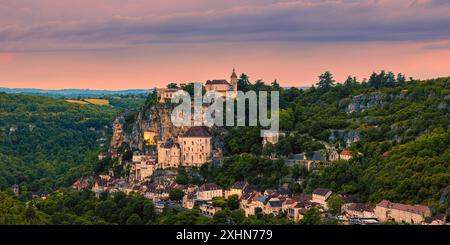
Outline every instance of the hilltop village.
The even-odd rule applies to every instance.
[[[99,154],[99,161],[109,157],[118,160],[128,174],[119,177],[112,169],[108,174],[99,175],[93,180],[83,178],[72,184],[73,189],[91,188],[98,196],[105,192],[112,194],[119,192],[129,193],[136,192],[153,201],[157,210],[161,211],[165,208],[169,208],[188,211],[198,207],[202,215],[211,217],[224,208],[219,201],[233,199],[238,202],[238,208],[242,209],[247,217],[260,213],[272,215],[284,215],[287,219],[297,222],[301,221],[310,209],[317,210],[322,217],[332,218],[339,222],[351,224],[375,224],[392,221],[399,223],[430,225],[441,225],[446,223],[445,215],[439,213],[434,215],[429,207],[422,205],[410,205],[384,200],[373,206],[357,202],[352,195],[342,195],[325,188],[317,188],[311,193],[294,193],[283,186],[277,189],[261,189],[246,181],[237,181],[229,188],[223,188],[216,183],[190,184],[180,184],[176,181],[179,168],[197,169],[206,164],[221,165],[225,157],[220,146],[220,140],[217,136],[217,128],[202,126],[175,128],[169,122],[170,107],[169,102],[176,92],[185,88],[185,84],[157,90],[157,104],[149,109],[146,122],[135,123],[130,133],[126,134],[125,117],[119,117],[114,124],[114,130],[110,150]],[[338,150],[332,145],[321,141],[326,149],[290,155],[285,164],[292,166],[296,165],[303,166],[310,172],[319,167],[328,167],[336,161],[349,161],[355,157],[363,157],[362,153],[352,152],[347,148]],[[237,93],[238,78],[234,70],[229,80],[208,80],[204,85],[205,91],[218,91],[223,97],[228,92]],[[277,143],[280,137],[285,137],[290,132],[280,132],[279,134],[261,139],[263,145]],[[358,135],[349,139],[348,145],[359,140]],[[147,116],[141,112],[137,117],[142,118]],[[277,160],[277,155],[272,155],[270,159]],[[124,145],[128,145],[126,150],[122,149]]]

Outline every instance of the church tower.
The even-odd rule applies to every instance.
[[[235,97],[237,94],[237,90],[238,78],[235,72],[235,71],[234,67],[233,70],[232,74],[230,78],[230,83],[232,87],[234,94]]]

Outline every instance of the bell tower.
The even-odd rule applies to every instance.
[[[233,68],[233,71],[230,78],[230,83],[235,96],[237,95],[237,88],[238,78],[235,72],[235,68]]]

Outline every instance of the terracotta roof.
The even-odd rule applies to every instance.
[[[218,190],[222,189],[219,186],[214,183],[206,183],[199,187],[199,191],[205,191]]]
[[[228,81],[224,80],[207,80],[206,83],[206,85],[212,85],[223,84],[230,85]]]
[[[207,127],[205,126],[192,126],[194,127],[190,127],[181,137],[197,137],[204,138],[211,137],[210,133],[209,132]]]
[[[377,206],[386,208],[399,210],[409,212],[423,215],[424,214],[428,211],[429,211],[429,208],[427,206],[421,205],[410,205],[398,203],[394,203],[387,200],[384,200],[377,204]]]
[[[351,156],[352,155],[350,151],[346,150],[344,150],[339,154],[342,155]]]
[[[329,192],[333,192],[331,190],[323,188],[318,188],[314,190],[313,193],[314,194],[324,196],[328,194]]]
[[[374,209],[374,207],[367,205],[363,203],[352,203],[348,205],[348,209],[351,210],[353,210],[361,212],[365,211],[372,212]]]

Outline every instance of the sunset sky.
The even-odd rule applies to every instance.
[[[204,81],[208,79],[228,79],[233,66],[239,74],[243,72],[250,76],[251,82],[260,79],[270,83],[276,78],[283,86],[309,86],[316,82],[318,74],[328,70],[333,73],[337,81],[341,82],[350,74],[362,79],[369,76],[372,71],[387,70],[422,79],[444,76],[450,76],[450,1],[446,0],[269,0],[228,0],[224,1],[202,0],[98,0],[94,1],[82,0],[0,0],[0,87],[29,87],[55,89],[66,88],[121,89],[162,87],[169,82],[181,82]]]

